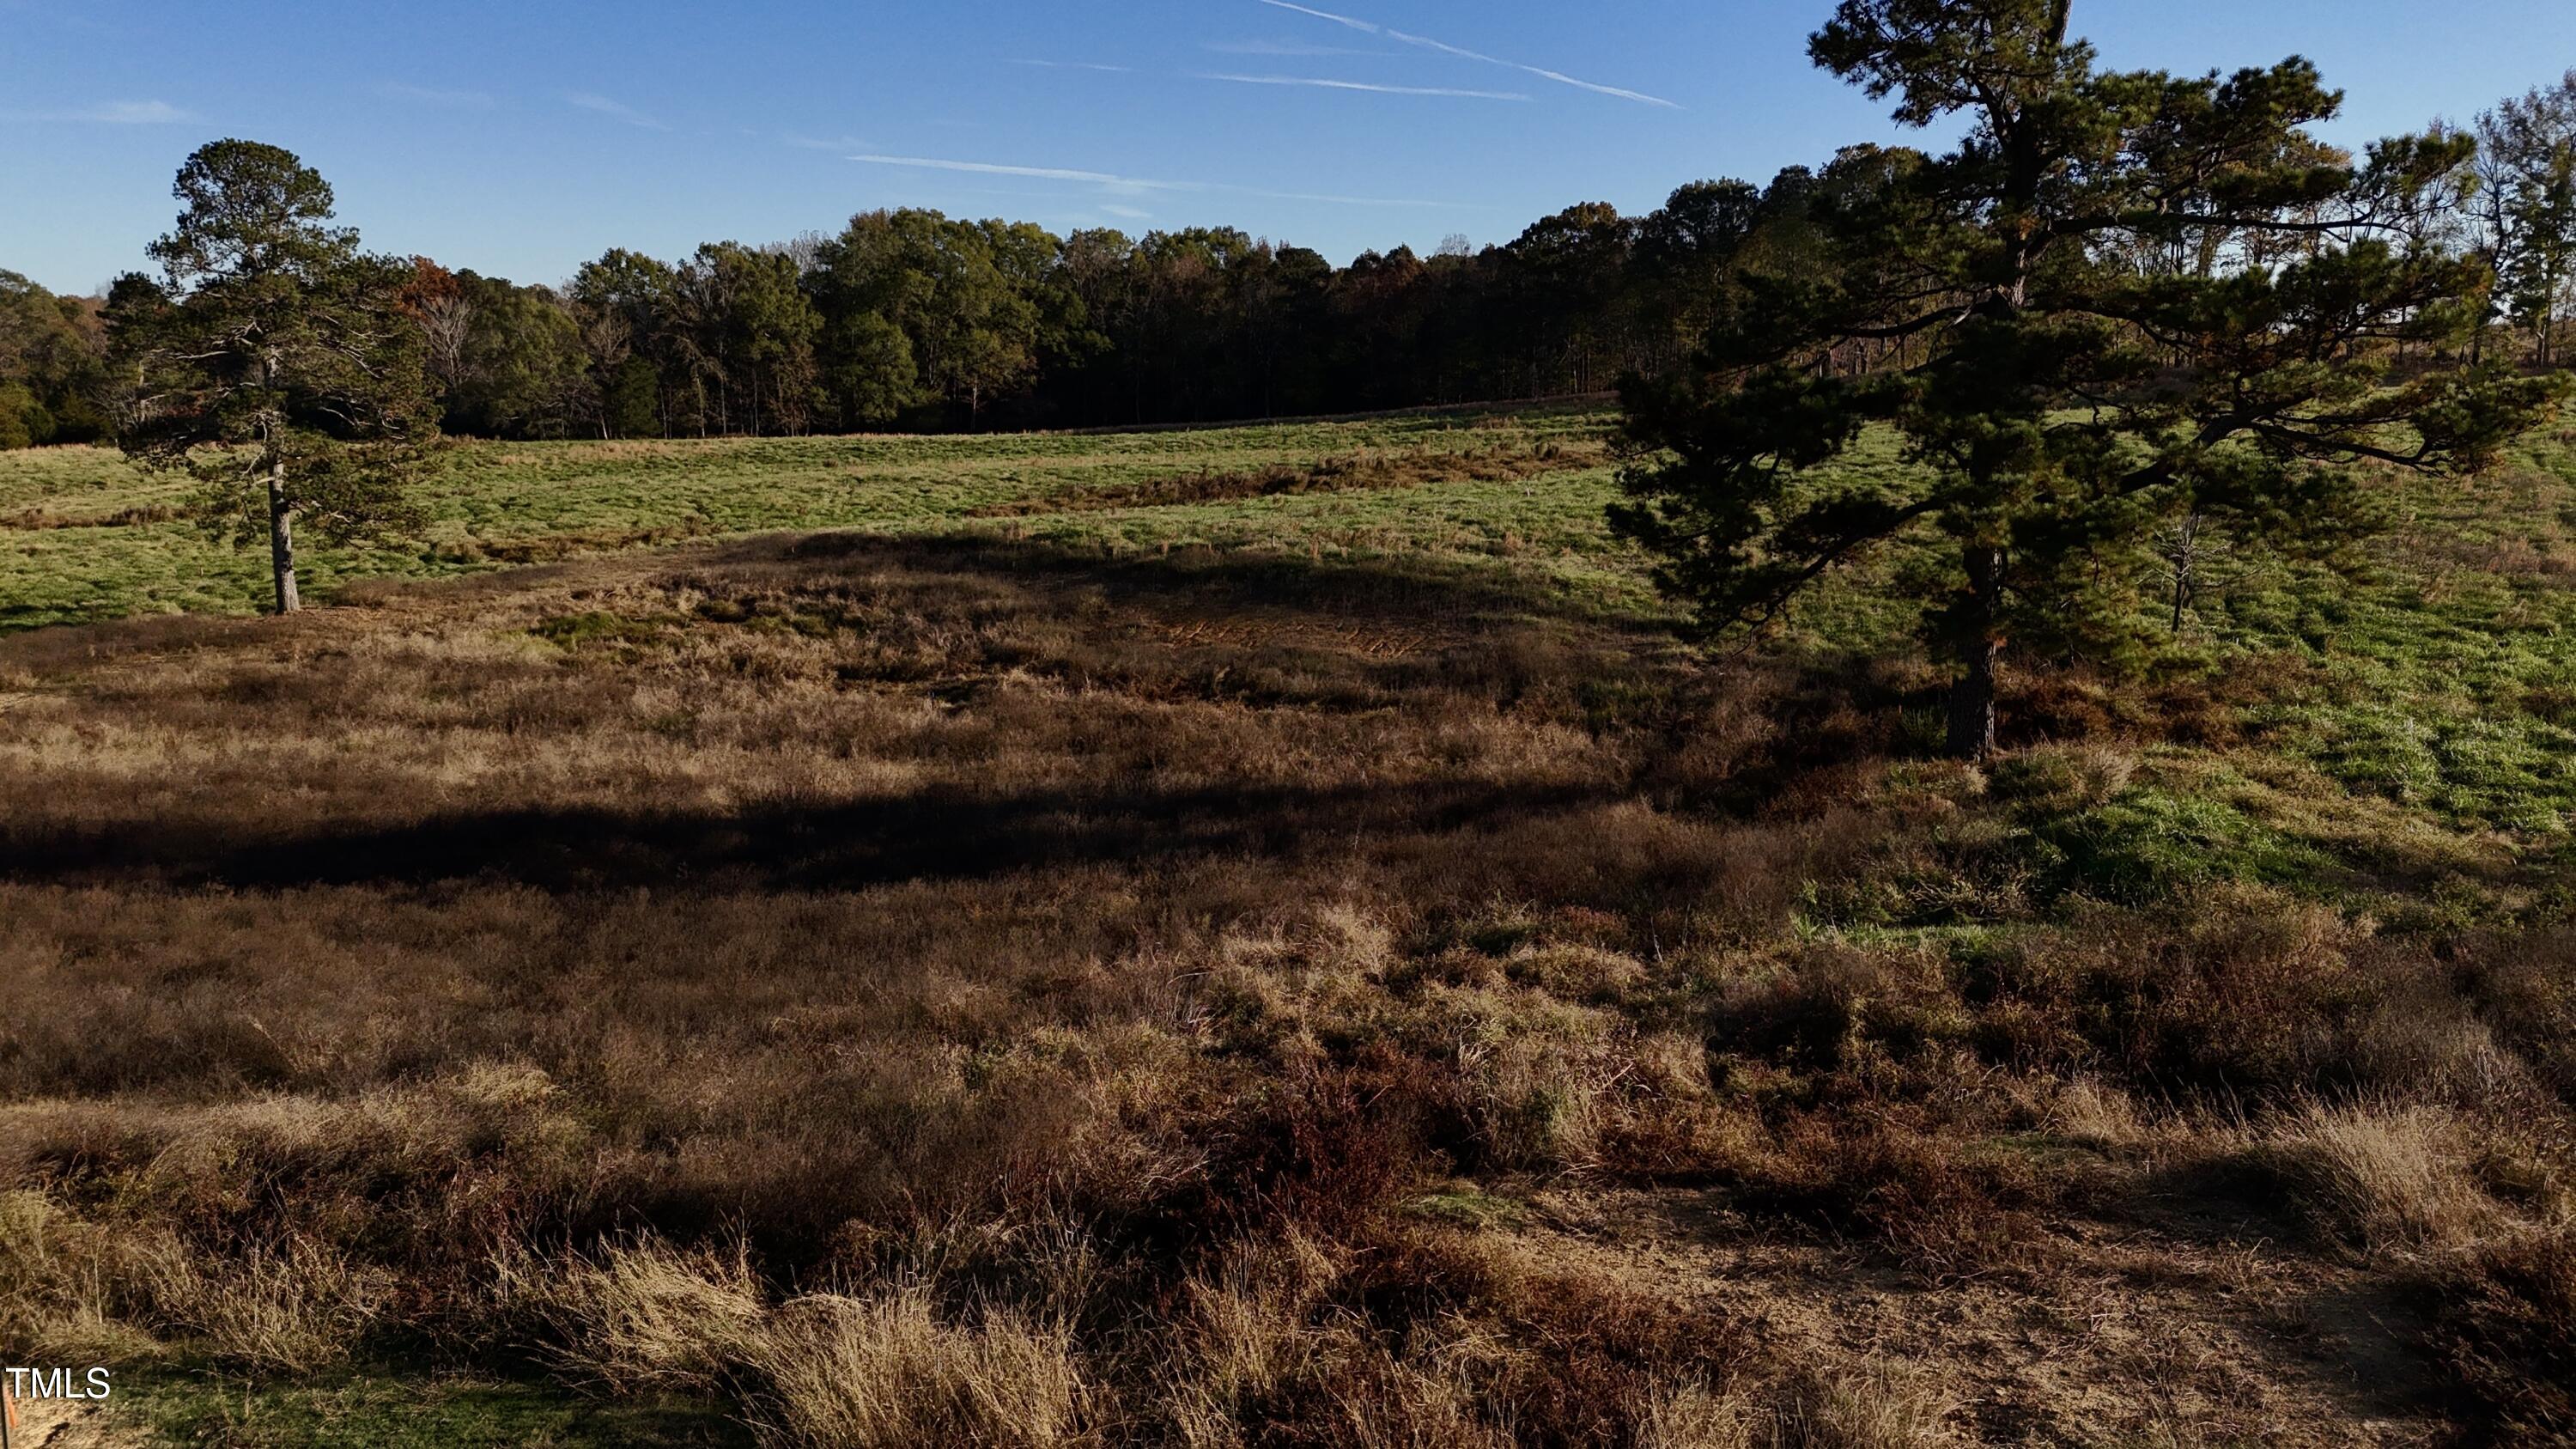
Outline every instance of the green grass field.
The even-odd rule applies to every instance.
[[[410,547],[304,550],[305,595],[322,601],[354,578],[435,576],[601,551],[782,529],[856,529],[880,534],[1009,536],[1140,551],[1198,546],[1352,556],[1401,555],[1442,566],[1473,566],[1498,559],[1533,561],[1568,585],[1646,604],[1632,571],[1612,564],[1600,508],[1613,490],[1607,466],[1548,472],[1542,478],[1148,507],[978,519],[978,510],[1034,509],[1160,478],[1357,458],[1411,462],[1529,457],[1555,447],[1565,463],[1597,462],[1609,419],[1598,412],[1546,411],[1518,416],[1432,415],[1380,420],[1101,435],[901,437],[455,445],[425,494],[434,521]],[[173,612],[253,613],[268,599],[265,553],[210,539],[178,513],[190,488],[185,480],[144,476],[108,448],[58,448],[0,455],[0,630]]]

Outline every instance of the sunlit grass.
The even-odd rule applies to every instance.
[[[900,536],[993,531],[976,509],[1188,473],[1225,472],[1359,455],[1508,454],[1599,438],[1610,422],[1604,414],[1555,410],[1504,419],[1468,414],[1143,433],[456,444],[422,494],[433,520],[423,539],[397,546],[344,548],[308,543],[301,554],[307,598],[324,600],[352,578],[434,576],[581,553],[782,529],[855,529]],[[141,474],[108,448],[60,448],[0,454],[0,630],[170,612],[252,613],[266,603],[266,554],[212,539],[175,513],[189,491],[186,482]],[[1603,472],[1559,492],[1555,474],[1509,496],[1478,484],[1430,509],[1404,505],[1330,507],[1327,499],[1268,499],[1140,512],[1178,515],[1146,519],[1105,514],[1047,524],[1045,537],[1136,548],[1206,541],[1236,548],[1421,550],[1473,561],[1521,544],[1599,555],[1608,542],[1598,517],[1609,486]]]

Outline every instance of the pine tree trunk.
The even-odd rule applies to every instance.
[[[2000,650],[1998,643],[1990,638],[1973,641],[1966,647],[1965,671],[1950,691],[1947,751],[1954,759],[1983,760],[1992,756],[1996,748],[1995,663]]]
[[[1973,616],[1959,644],[1963,675],[1951,686],[1946,750],[1953,758],[1985,760],[1996,750],[1996,666],[2002,647],[1997,631],[2003,562],[2001,549],[1974,546],[1967,551],[1966,564],[1971,586]]]
[[[2178,528],[2171,559],[2174,575],[2169,632],[2178,637],[2184,622],[2184,615],[2196,587],[2198,558],[2197,539],[2202,516],[2196,511],[2187,515]]]
[[[286,493],[284,463],[272,462],[267,482],[274,582],[277,612],[282,615],[296,612],[301,608],[295,569],[292,513]]]

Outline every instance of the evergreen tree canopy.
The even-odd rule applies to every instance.
[[[150,246],[164,277],[125,276],[112,291],[107,317],[116,356],[139,380],[119,435],[125,450],[148,467],[187,470],[202,485],[195,504],[201,519],[245,542],[264,533],[270,538],[279,611],[298,607],[292,539],[298,521],[335,540],[377,534],[417,521],[403,490],[436,432],[423,365],[423,333],[402,303],[417,274],[412,263],[364,255],[353,230],[331,226],[333,198],[329,185],[288,151],[255,143],[226,139],[197,150],[179,173],[173,193],[185,206],[173,230]]]
[[[2068,0],[1846,0],[1810,44],[1815,62],[1886,100],[1909,126],[1962,117],[1967,134],[1948,155],[1876,151],[1813,200],[1826,265],[1749,274],[1708,331],[1696,368],[1624,388],[1635,461],[1614,523],[1661,555],[1659,578],[1711,632],[1763,629],[1810,583],[1904,529],[1935,527],[1954,544],[1926,609],[1926,634],[1958,670],[1949,734],[1953,752],[1979,756],[1994,746],[1994,667],[2006,641],[2061,652],[2107,643],[2131,626],[2119,564],[2160,521],[2202,515],[2281,544],[2315,546],[2345,535],[2360,519],[2358,459],[2422,469],[2475,468],[2564,392],[2556,381],[2475,369],[2392,378],[2395,349],[2450,344],[2477,322],[2493,280],[2484,266],[2407,240],[2427,190],[2468,163],[2472,145],[2456,135],[2385,141],[2356,163],[2300,129],[2335,115],[2340,100],[2303,59],[2223,77],[2105,71],[2069,29]],[[1907,480],[1818,473],[1874,423],[1896,428],[1915,467]]]

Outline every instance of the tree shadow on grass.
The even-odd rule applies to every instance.
[[[721,564],[828,564],[834,571],[899,569],[918,572],[998,575],[1018,581],[1104,590],[1113,598],[1193,607],[1210,612],[1289,610],[1343,618],[1392,616],[1411,621],[1534,617],[1616,627],[1628,632],[1660,633],[1663,625],[1547,585],[1546,581],[1424,560],[1324,560],[1271,551],[1231,552],[1189,546],[1168,553],[1138,554],[1049,542],[968,536],[892,537],[855,532],[761,537],[722,547],[709,560]]]
[[[0,831],[0,879],[81,883],[147,880],[176,886],[253,888],[486,881],[568,892],[677,886],[709,890],[824,890],[918,880],[981,879],[1054,866],[1105,863],[1131,868],[1174,859],[1223,859],[1284,865],[1347,852],[1355,840],[1501,829],[1555,817],[1610,798],[1594,790],[1435,783],[1403,788],[1214,787],[1175,792],[1146,789],[1047,790],[995,796],[945,788],[879,801],[752,807],[729,813],[513,810],[441,815],[410,822],[264,829],[257,824],[137,821],[101,827]]]
[[[503,602],[515,596],[658,576],[732,571],[777,582],[837,580],[872,575],[984,577],[1052,593],[1096,592],[1111,601],[1212,615],[1266,611],[1302,612],[1340,621],[1375,619],[1466,627],[1532,620],[1603,628],[1639,639],[1665,639],[1667,624],[1547,584],[1428,560],[1320,560],[1272,552],[1226,552],[1191,546],[1166,554],[1123,553],[1101,547],[964,535],[910,536],[838,531],[762,534],[725,541],[591,556],[438,578],[379,577],[350,580],[300,616],[156,615],[90,622],[34,624],[39,606],[0,605],[0,666],[48,675],[121,658],[187,650],[258,646],[325,635],[345,613],[390,607]]]

